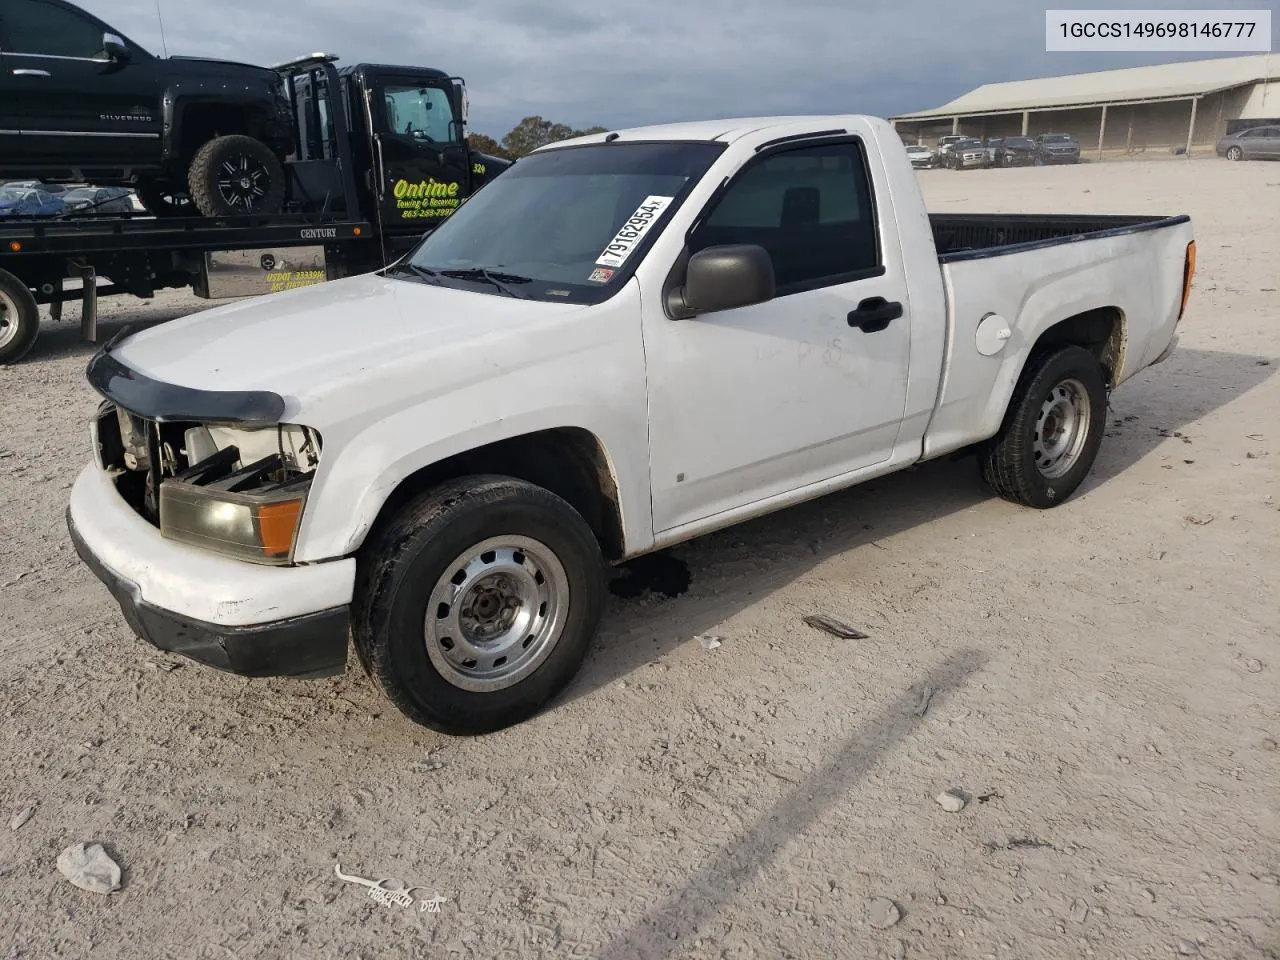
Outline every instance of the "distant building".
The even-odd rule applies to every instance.
[[[955,133],[983,138],[1065,132],[1078,138],[1085,158],[1153,152],[1205,151],[1224,134],[1255,125],[1280,123],[1280,55],[1257,54],[984,85],[940,107],[890,118],[906,143],[933,142],[940,136]]]

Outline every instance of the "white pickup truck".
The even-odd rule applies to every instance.
[[[929,215],[901,140],[884,120],[855,115],[726,120],[627,130],[555,144],[518,161],[391,269],[206,311],[108,344],[90,360],[88,379],[106,399],[92,425],[94,457],[74,484],[67,520],[80,556],[112,590],[134,631],[154,645],[242,675],[331,675],[345,668],[349,638],[376,684],[412,720],[449,733],[489,732],[532,716],[575,675],[604,610],[607,566],[927,460],[972,447],[990,486],[1005,498],[1040,509],[1062,504],[1089,472],[1102,439],[1110,389],[1173,351],[1195,264],[1189,217]]]

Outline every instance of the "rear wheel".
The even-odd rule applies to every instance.
[[[1232,146],[1227,150],[1226,155],[1227,159],[1234,161],[1239,161],[1243,159],[1243,150],[1238,146]]]
[[[981,466],[984,479],[995,492],[1007,500],[1042,509],[1057,506],[1070,497],[1091,470],[1103,438],[1107,397],[1106,383],[1101,365],[1089,351],[1072,345],[1042,357],[1025,371],[1016,389],[1000,433],[983,450]]]
[[[449,482],[413,501],[365,547],[354,606],[353,633],[355,647],[366,670],[392,702],[412,720],[447,734],[474,734],[495,731],[534,716],[577,673],[602,615],[605,595],[604,563],[592,530],[571,506],[546,490],[518,480],[490,475]]]
[[[40,324],[38,305],[27,286],[12,274],[0,269],[0,365],[17,362],[30,350],[38,337]]]
[[[201,147],[192,160],[188,176],[191,197],[200,213],[207,217],[255,214],[278,214],[283,207],[285,196],[285,182],[282,164],[269,147],[254,138],[241,135],[217,137]]]

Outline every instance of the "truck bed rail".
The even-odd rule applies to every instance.
[[[1133,233],[1188,222],[1188,216],[1160,217],[1128,215],[1034,215],[984,214],[929,214],[939,260],[944,263],[995,256],[1081,239]]]
[[[0,221],[0,249],[6,254],[35,253],[80,255],[97,252],[117,253],[126,250],[246,248],[345,240],[372,235],[372,225],[365,220],[285,214],[285,215],[166,219],[137,217],[66,219],[29,219]]]

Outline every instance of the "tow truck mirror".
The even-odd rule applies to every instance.
[[[763,247],[751,244],[710,246],[692,255],[688,264],[683,294],[684,307],[694,313],[710,313],[766,302],[774,298],[776,291],[776,280],[771,258]]]
[[[121,63],[128,62],[131,58],[131,53],[126,43],[120,36],[108,32],[103,35],[102,46],[108,60]]]

